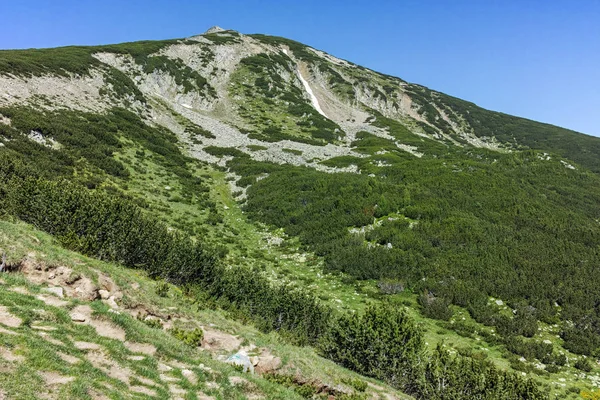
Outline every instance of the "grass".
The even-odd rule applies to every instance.
[[[206,234],[227,249],[226,262],[231,265],[259,265],[268,272],[273,281],[286,282],[309,288],[324,302],[341,311],[361,311],[369,302],[378,301],[386,298],[408,308],[411,315],[422,327],[428,347],[433,350],[439,342],[452,352],[463,352],[467,349],[476,356],[484,357],[503,368],[512,369],[505,346],[486,342],[485,337],[480,334],[465,336],[450,323],[432,320],[421,315],[417,301],[417,294],[406,292],[397,295],[385,296],[380,293],[376,281],[357,281],[343,274],[323,274],[323,260],[310,253],[304,252],[296,238],[288,237],[280,230],[275,230],[259,223],[249,221],[232,196],[226,173],[203,164],[194,174],[204,176],[210,187],[209,198],[223,217],[223,222],[208,228]],[[188,222],[201,226],[208,213],[198,210],[196,206],[176,201],[169,201],[170,196],[176,196],[180,188],[173,184],[168,194],[156,189],[174,180],[157,164],[153,164],[150,158],[143,166],[149,177],[138,182],[135,176],[130,179],[128,193],[136,192],[140,196],[144,195],[166,222],[176,225],[178,219],[186,217]],[[528,372],[559,397],[573,394],[565,391],[577,384],[583,388],[592,389],[590,378],[581,379],[579,371],[571,367],[563,367],[558,373],[537,375]],[[571,366],[577,357],[561,348],[561,340],[557,338],[557,328],[543,325],[537,340],[551,340],[557,351],[565,352],[572,361]],[[453,320],[473,325],[476,331],[492,333],[491,329],[475,322],[466,310],[452,306],[454,313]],[[221,317],[219,326],[231,332],[248,331],[245,327]],[[266,346],[278,340],[275,335],[260,336],[253,333],[247,338]],[[312,362],[303,365],[303,374],[318,374],[320,367],[313,367]],[[522,369],[535,370],[533,359],[519,365]],[[267,244],[278,238],[282,240],[279,246]],[[131,158],[136,150],[130,148],[125,154]],[[589,376],[595,376],[598,372],[594,370]],[[148,298],[147,303],[156,301]],[[382,157],[373,153],[372,157]]]
[[[128,385],[112,377],[86,360],[85,352],[76,348],[73,342],[82,341],[99,344],[110,359],[133,372],[132,385],[138,380],[151,379],[159,398],[169,398],[168,386],[160,378],[158,363],[175,365],[184,364],[198,375],[198,384],[194,385],[181,379],[181,368],[175,368],[171,375],[180,378],[181,387],[192,392],[200,391],[223,399],[241,398],[249,392],[245,388],[231,385],[227,379],[231,376],[242,376],[256,387],[253,391],[274,399],[300,398],[289,388],[259,377],[240,373],[233,367],[213,360],[208,353],[196,350],[161,329],[153,328],[125,313],[116,314],[100,301],[91,303],[95,317],[108,320],[124,329],[127,341],[152,344],[157,349],[156,354],[141,361],[128,359],[133,355],[120,341],[99,336],[90,326],[74,324],[68,314],[69,310],[83,302],[71,299],[66,307],[52,307],[33,297],[41,292],[41,287],[31,283],[18,273],[2,274],[3,289],[25,288],[28,295],[10,290],[0,290],[0,305],[8,306],[11,313],[23,319],[24,324],[12,330],[18,335],[1,335],[2,347],[13,349],[15,354],[24,357],[24,362],[15,365],[0,359],[0,366],[4,366],[11,372],[0,375],[0,386],[11,398],[22,399],[36,398],[36,389],[41,383],[40,371],[51,371],[78,378],[60,387],[60,398],[88,398],[87,393],[93,390],[103,392],[112,398],[122,398],[117,394],[128,391]],[[239,336],[243,343],[252,343],[261,348],[267,348],[282,358],[284,365],[289,364],[307,380],[316,380],[329,383],[360,379],[382,385],[373,380],[363,378],[321,358],[311,348],[300,348],[285,344],[276,333],[265,335],[251,327],[232,320],[224,313],[186,296],[176,287],[171,285],[166,295],[156,292],[161,283],[148,278],[142,272],[91,259],[61,248],[52,237],[23,223],[0,220],[0,248],[8,254],[8,264],[13,265],[26,257],[42,261],[47,265],[63,265],[87,276],[95,276],[100,272],[110,276],[124,294],[122,304],[140,305],[157,314],[169,312],[186,321],[185,328],[208,326]],[[47,333],[52,341],[61,341],[61,345],[52,344],[30,326],[40,324],[56,329]],[[83,361],[71,365],[59,358],[58,351]],[[16,379],[23,372],[35,378],[31,380]],[[213,381],[219,385],[219,389],[210,389],[206,384]],[[210,373],[199,367],[202,363],[212,369]],[[110,386],[114,390],[107,390],[106,385]],[[395,392],[386,387],[384,391]]]
[[[121,137],[116,157],[128,172],[129,178],[109,177],[105,186],[116,188],[119,194],[132,197],[171,226],[207,238],[227,251],[225,261],[231,265],[259,265],[268,272],[273,280],[293,283],[313,290],[322,301],[344,311],[361,311],[368,302],[379,301],[386,297],[409,309],[411,314],[424,329],[428,346],[433,347],[442,342],[453,351],[470,351],[491,360],[504,368],[514,367],[503,346],[486,342],[484,332],[491,336],[491,329],[473,321],[466,310],[452,306],[454,325],[469,324],[479,333],[467,334],[448,323],[427,319],[420,313],[416,293],[405,292],[391,297],[379,294],[376,281],[357,281],[343,274],[323,274],[323,259],[304,251],[297,239],[284,236],[282,231],[248,220],[231,195],[226,173],[198,162],[187,163],[192,178],[204,181],[206,190],[190,194],[185,183],[173,168],[159,161],[156,154],[131,140]],[[319,117],[293,86],[268,70],[278,65],[285,69],[287,60],[281,54],[271,57],[254,57],[233,75],[232,95],[238,96],[241,115],[254,130],[249,136],[269,141],[288,139],[322,145],[333,140],[326,135],[333,128],[325,123],[323,132],[315,128],[313,115]],[[89,266],[110,271],[111,276],[121,276],[124,286],[131,279],[138,279],[151,292],[138,295],[145,303],[168,307],[193,307],[194,318],[204,318],[232,332],[242,332],[246,339],[277,348],[291,361],[306,355],[298,363],[306,374],[318,376],[323,368],[338,372],[337,367],[324,364],[315,354],[282,345],[277,335],[260,335],[251,328],[232,321],[218,311],[207,309],[208,305],[188,304],[178,288],[171,288],[165,297],[158,296],[154,284],[136,272],[79,258],[71,267],[85,272]],[[14,52],[1,52],[0,70],[8,70],[25,75],[51,72],[86,74],[85,64],[94,65],[87,48],[75,47],[34,51],[29,54]],[[343,156],[324,161],[324,165],[340,167],[356,164],[366,173],[379,170],[372,167],[372,162],[397,163],[409,156],[397,150],[394,142],[365,133],[359,133],[353,147],[370,158]],[[375,93],[378,99],[393,103],[397,98],[397,79],[369,73],[367,80],[363,69],[332,67],[322,69],[334,91],[350,96],[345,79],[351,78]],[[52,241],[27,227],[8,223],[1,226],[8,234],[1,244],[10,249],[10,258],[23,243],[27,246],[16,257],[22,257],[34,247],[49,260],[60,259],[63,264],[77,255],[62,252]],[[449,153],[447,147],[439,142],[421,138],[411,133],[404,124],[377,115],[372,124],[386,129],[395,140],[426,150],[426,154]],[[573,367],[564,367],[556,374],[536,376],[554,393],[563,397],[571,384],[590,388],[588,378],[581,378]],[[148,53],[156,51],[169,43],[149,42],[104,47],[92,49],[128,54],[141,62],[148,62]],[[137,339],[156,336],[157,343],[164,338],[137,321],[123,320],[107,313],[106,307],[99,303],[94,305],[99,315],[113,319]],[[511,131],[521,126],[531,127],[524,141],[530,145],[539,139],[540,126],[527,123],[514,125],[508,117],[498,115],[493,124],[502,125],[507,141]],[[582,163],[595,168],[582,136],[570,135],[563,154],[578,154]],[[201,78],[175,64],[167,65],[159,57],[149,67],[181,72],[180,83],[200,87],[204,84]],[[43,306],[22,295],[10,293],[5,298],[25,318],[39,318],[27,310]],[[276,38],[255,36],[264,43],[287,44],[297,57],[315,61],[315,54],[297,43]],[[542,324],[537,340],[550,340],[558,351],[564,351],[556,327]],[[52,319],[47,322],[72,336],[92,333],[71,331],[62,313],[49,310]],[[66,398],[78,398],[88,389],[77,379],[60,395]],[[48,350],[42,345],[38,346],[34,335],[32,344],[23,345],[36,355],[33,360],[43,360]],[[214,34],[208,38],[217,44],[225,44],[238,39],[231,33],[227,35]],[[437,105],[452,104],[480,115],[474,105],[456,104],[443,96]],[[198,127],[188,126],[188,133],[200,140],[212,135]],[[33,292],[40,289],[10,275],[8,285],[25,285]],[[128,80],[115,73],[113,77],[125,92],[131,91]],[[120,361],[126,353],[116,346],[110,353]],[[17,371],[24,374],[46,366],[33,361],[31,369]],[[413,88],[417,101],[427,94],[425,89]],[[553,130],[547,141],[554,147],[559,130]],[[423,117],[431,119],[435,111],[432,107],[422,110]],[[33,393],[24,389],[13,389],[25,398]],[[247,146],[250,151],[267,150],[265,146]],[[268,242],[282,238],[282,244],[276,247]],[[16,375],[10,375],[5,385],[19,385],[11,380]],[[152,373],[142,370],[138,374],[152,378]],[[18,347],[21,342],[7,342],[7,346]],[[526,361],[522,368],[531,368],[534,362]],[[495,126],[483,126],[480,135]],[[41,246],[27,237],[32,237],[45,243]],[[252,91],[259,88],[264,96],[257,96]],[[300,155],[297,150],[282,149],[292,154]],[[571,360],[574,365],[575,355],[565,352]],[[39,386],[41,377],[37,376],[33,382]],[[589,376],[598,376],[595,368]],[[237,393],[226,393],[234,397]]]

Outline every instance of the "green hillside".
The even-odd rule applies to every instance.
[[[175,394],[155,370],[163,355],[192,367],[201,361],[221,372],[190,382],[181,379],[182,398],[293,398],[375,399],[408,396],[423,399],[533,399],[579,397],[582,391],[594,391],[600,382],[600,303],[598,266],[600,262],[600,139],[541,123],[485,110],[473,104],[338,59],[288,39],[226,31],[186,39],[114,45],[0,52],[0,83],[7,93],[0,101],[0,251],[8,255],[10,271],[3,283],[6,287],[27,286],[29,294],[4,291],[0,303],[24,322],[2,346],[10,349],[10,374],[27,371],[41,383],[50,372],[72,377],[91,371],[92,386],[72,378],[60,395],[88,399],[98,390],[111,399],[142,385],[138,396],[166,398]],[[41,306],[33,299],[48,282],[35,282],[21,267],[29,251],[61,255],[53,266],[75,257],[91,267],[84,274],[100,269],[125,281],[139,275],[146,286],[158,288],[156,303],[162,290],[177,294],[172,307],[207,310],[181,317],[198,322],[202,332],[188,333],[110,315],[106,298],[86,303],[74,299],[63,309],[47,309],[69,356],[90,358],[69,344],[86,333],[68,320],[70,309],[89,305],[101,319],[113,321],[138,342],[148,335],[160,353],[138,372],[120,343],[99,343],[141,380],[119,383],[93,365],[48,367],[57,355],[33,351],[39,341],[29,322],[42,318],[29,309]],[[245,344],[211,359],[200,339],[188,355],[179,342],[209,329],[216,320],[268,348],[282,350],[285,368],[275,373],[252,375],[222,363]],[[0,379],[0,395],[31,399],[33,387]],[[242,385],[231,384],[234,375],[253,382]],[[132,310],[135,305],[129,300],[114,310]],[[43,236],[43,248],[30,240]],[[204,385],[216,380],[218,388]]]

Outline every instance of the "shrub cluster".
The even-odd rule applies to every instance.
[[[174,327],[169,329],[169,333],[177,339],[188,345],[192,347],[197,347],[201,345],[204,337],[204,332],[200,329],[196,328],[192,330],[186,330]]]
[[[119,262],[131,268],[144,268],[152,276],[161,277],[175,283],[200,288],[206,295],[252,321],[263,331],[277,331],[297,343],[317,345],[326,357],[358,372],[381,379],[419,398],[450,398],[443,394],[449,390],[482,398],[482,394],[503,392],[509,398],[545,398],[531,383],[473,360],[453,359],[449,361],[442,352],[430,358],[425,351],[421,332],[406,314],[388,305],[368,308],[363,315],[338,315],[318,302],[315,297],[301,290],[285,285],[273,285],[258,271],[223,267],[214,250],[174,232],[151,216],[143,214],[136,206],[123,199],[92,191],[65,181],[49,181],[35,177],[35,171],[4,159],[0,161],[0,189],[2,210],[54,235],[67,247],[101,259]],[[201,338],[199,333],[174,331],[174,335],[196,345]],[[505,377],[491,386],[484,384],[499,375]],[[532,392],[538,397],[528,397]],[[465,362],[470,369],[464,370]]]

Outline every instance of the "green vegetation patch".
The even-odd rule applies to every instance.
[[[135,59],[140,59],[158,51],[167,46],[178,43],[178,40],[166,40],[164,41],[143,41],[101,46],[74,46],[44,49],[10,50],[0,50],[0,73],[21,76],[40,76],[47,73],[51,73],[61,76],[66,76],[70,73],[81,75],[88,75],[91,67],[98,67],[103,64],[91,55],[98,52],[110,52],[120,54],[129,54]]]
[[[344,168],[353,165],[359,166],[364,163],[365,160],[361,158],[353,156],[338,156],[327,160],[320,162],[320,164],[331,167]]]
[[[207,34],[201,35],[205,38],[217,45],[224,45],[231,44],[240,43],[240,35],[237,31],[227,30],[226,31],[218,32]]]
[[[461,116],[471,126],[478,137],[495,137],[499,142],[518,147],[525,146],[529,148],[558,154],[596,172],[600,172],[600,139],[587,135],[563,128],[484,109],[472,103],[450,96],[436,92],[436,96],[430,99],[442,107],[446,107]],[[451,118],[455,118],[452,113],[448,113]]]
[[[285,148],[283,148],[282,151],[287,153],[292,154],[299,156],[300,156],[304,153],[300,150]]]
[[[288,39],[281,37],[264,35],[260,34],[252,34],[247,36],[249,36],[266,44],[273,45],[284,45],[288,46],[295,56],[300,59],[307,62],[320,62],[321,60],[315,53],[309,50],[307,46],[299,42]]]
[[[584,293],[593,293],[598,281],[591,269],[581,268],[582,257],[593,265],[598,260],[594,245],[600,238],[600,229],[596,225],[599,179],[594,173],[568,170],[561,163],[542,160],[536,152],[505,154],[469,151],[436,159],[397,159],[389,166],[373,170],[383,178],[352,174],[328,174],[298,167],[263,165],[269,176],[251,185],[246,207],[250,217],[283,229],[317,254],[325,257],[327,271],[342,271],[359,279],[375,279],[390,278],[405,281],[414,292],[429,291],[438,299],[426,305],[430,315],[447,318],[447,306],[452,303],[465,307],[477,321],[495,327],[504,335],[526,335],[537,328],[534,321],[574,321],[574,326],[564,325],[562,333],[566,348],[579,353],[596,354],[600,345],[598,332],[584,322],[587,318],[600,318],[594,311],[594,297]],[[416,222],[410,230],[385,223],[367,235],[379,245],[369,246],[362,237],[349,233],[348,228],[368,226],[377,218],[398,212]],[[488,296],[509,300],[517,311],[516,317],[507,319],[488,306]],[[258,165],[239,160],[229,165],[242,176],[254,175]],[[564,282],[564,273],[579,277]],[[584,319],[579,313],[580,309],[591,310]],[[554,280],[563,282],[560,290],[555,289]],[[555,304],[561,305],[560,314]]]
[[[248,145],[247,148],[252,151],[261,151],[268,150],[268,148],[264,146],[258,145]]]

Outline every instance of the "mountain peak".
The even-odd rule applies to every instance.
[[[208,29],[205,33],[206,34],[216,33],[225,31],[226,30],[216,25]]]

